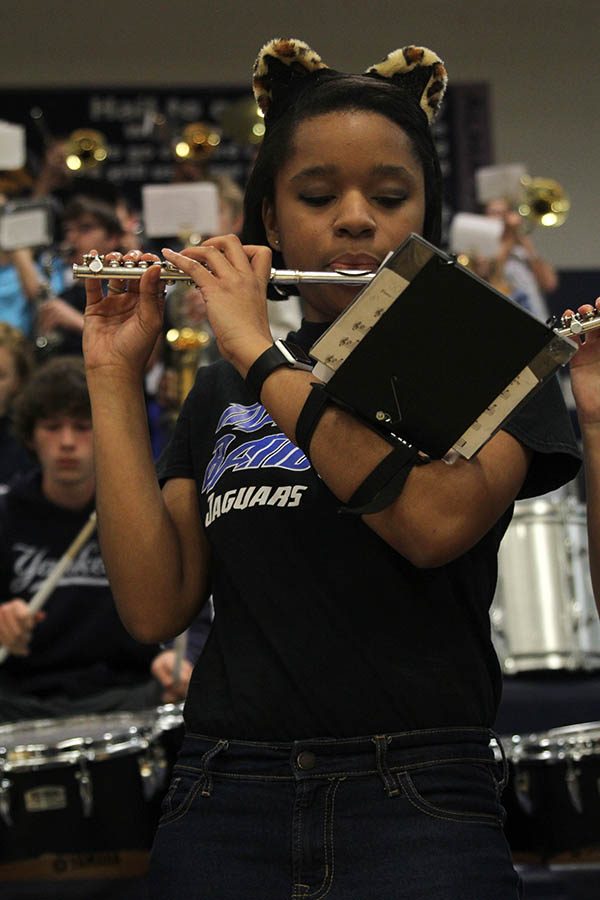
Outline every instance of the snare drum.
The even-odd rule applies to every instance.
[[[595,605],[589,571],[585,507],[573,498],[543,499],[515,503],[515,513],[500,547],[498,586],[491,610],[492,636],[503,670],[507,674],[537,670],[592,670],[600,668],[600,623]]]
[[[555,863],[600,861],[600,722],[593,722],[553,729],[538,735],[518,736],[502,741],[511,765],[511,777],[506,799],[507,813],[507,836],[513,850],[519,853],[532,851],[540,854],[542,859]]]
[[[504,830],[515,861],[519,863],[540,863],[544,861],[547,851],[548,840],[545,835],[547,808],[544,777],[546,773],[543,761],[529,760],[524,764],[520,754],[522,746],[527,741],[536,742],[537,735],[521,736],[504,736],[501,740],[508,764],[509,779],[501,800],[506,810]]]
[[[0,727],[0,880],[72,878],[116,878],[143,874],[146,870],[149,852],[158,818],[160,804],[169,775],[169,765],[162,743],[162,733],[169,728],[157,725],[162,717],[154,710],[10,723]]]

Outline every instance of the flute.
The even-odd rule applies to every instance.
[[[149,267],[159,266],[161,270],[160,279],[170,283],[183,282],[193,286],[195,283],[188,274],[153,254],[134,251],[124,259],[120,253],[110,253],[105,256],[94,254],[86,254],[83,258],[83,264],[73,264],[73,273],[75,278],[86,279],[104,279],[139,280]],[[376,275],[376,271],[353,270],[304,271],[272,268],[269,283],[277,285],[319,284],[336,284],[350,286],[363,286],[369,284]],[[584,334],[600,326],[600,311],[595,311],[583,314],[576,313],[570,317],[554,317],[549,326],[561,337],[569,337]]]
[[[75,278],[90,279],[96,278],[105,279],[139,280],[146,270],[151,267],[159,266],[161,270],[160,278],[168,283],[183,282],[193,285],[195,284],[189,275],[169,263],[156,258],[145,260],[144,256],[154,256],[150,254],[142,254],[142,258],[135,264],[126,261],[122,263],[113,258],[121,254],[109,254],[105,257],[87,254],[83,256],[84,264],[73,264],[73,273]],[[359,286],[368,284],[377,273],[363,270],[317,271],[308,271],[271,269],[270,283],[282,285],[294,285],[302,283],[333,283]]]
[[[80,550],[91,536],[96,528],[96,512],[92,511],[88,520],[61,558],[57,562],[28,604],[29,612],[35,613],[41,610],[47,600],[58,584],[63,575],[71,565]],[[0,647],[0,665],[4,662],[9,654],[7,647]]]

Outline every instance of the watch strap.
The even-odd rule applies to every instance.
[[[286,356],[276,341],[272,346],[268,348],[257,358],[248,371],[246,375],[245,381],[253,394],[259,401],[263,384],[267,377],[278,368],[284,366],[293,367],[293,359]]]

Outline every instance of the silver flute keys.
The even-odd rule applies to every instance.
[[[193,285],[193,280],[184,272],[152,254],[141,254],[137,259],[131,253],[129,258],[120,259],[121,254],[112,253],[105,256],[90,254],[83,255],[83,265],[73,264],[73,273],[75,278],[108,278],[138,280],[150,266],[160,266],[161,270],[160,278],[168,282],[183,281]],[[308,271],[271,269],[270,283],[281,285],[291,285],[303,283],[334,283],[358,286],[368,284],[374,276],[374,272],[361,270],[323,271]]]
[[[124,256],[120,253],[114,252],[104,256],[93,253],[84,255],[82,265],[73,264],[74,278],[89,279],[99,278],[106,279],[138,280],[150,266],[159,266],[161,270],[160,279],[170,283],[182,281],[192,285],[193,281],[186,273],[155,255],[138,251],[132,251]],[[317,283],[322,284],[330,283],[351,286],[364,286],[374,278],[376,272],[360,270],[318,271],[306,271],[279,269],[271,269],[270,283],[277,285],[289,285]],[[591,313],[576,313],[570,317],[555,317],[550,327],[561,337],[570,337],[574,335],[581,335],[600,327],[600,311],[594,309]]]

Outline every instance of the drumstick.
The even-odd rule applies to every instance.
[[[76,537],[41,585],[29,603],[29,610],[33,613],[40,611],[48,598],[54,590],[63,575],[72,563],[82,547],[87,541],[95,530],[97,518],[96,511],[92,511],[88,520]],[[4,662],[9,654],[7,647],[0,647],[0,665]]]
[[[187,629],[175,638],[173,647],[175,655],[173,669],[173,684],[176,685],[180,678],[182,661],[183,661],[187,648],[188,638],[188,631]]]

